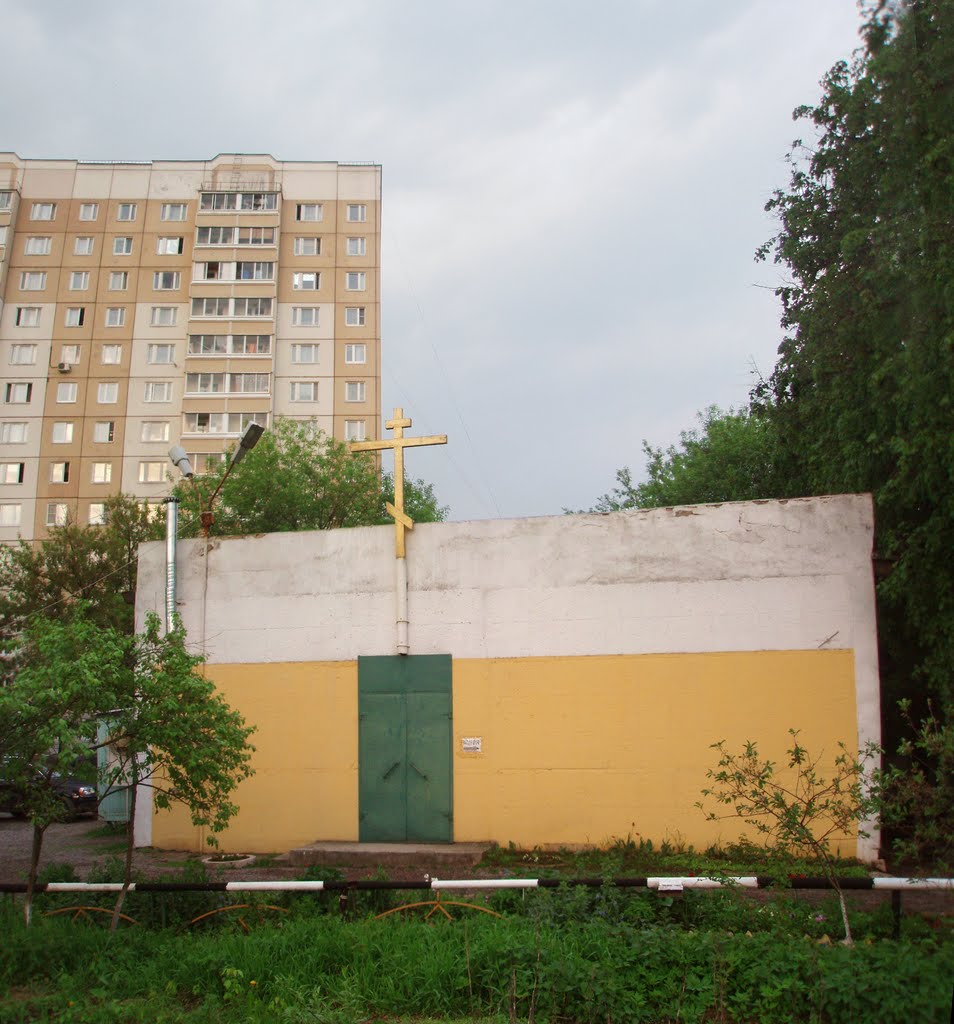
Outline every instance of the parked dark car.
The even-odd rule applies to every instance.
[[[96,786],[76,778],[54,775],[51,779],[51,785],[54,792],[60,800],[66,819],[74,819],[82,815],[96,815],[98,804]],[[24,817],[24,790],[6,779],[0,778],[0,811],[11,813],[16,817]]]

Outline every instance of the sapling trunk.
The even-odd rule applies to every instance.
[[[132,780],[130,788],[130,799],[129,820],[127,824],[127,830],[123,885],[116,900],[110,926],[110,931],[116,931],[128,889],[132,881],[132,867],[135,833],[135,817],[138,789],[138,779],[136,771],[135,757],[133,757],[131,770]]]
[[[31,857],[24,908],[24,918],[26,926],[30,926],[32,918],[32,909],[34,893],[38,874],[38,868],[46,826],[34,822],[31,851]]]

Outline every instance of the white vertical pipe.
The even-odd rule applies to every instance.
[[[177,537],[178,521],[178,499],[170,496],[166,501],[166,591],[165,600],[166,622],[166,633],[170,632],[174,627],[174,619],[176,612],[176,593],[177,589],[176,568]]]
[[[409,655],[409,643],[408,634],[409,630],[408,613],[408,594],[407,563],[405,558],[398,557],[396,562],[397,632],[397,652],[401,655]]]

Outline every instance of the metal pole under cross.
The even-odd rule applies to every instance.
[[[395,522],[396,557],[400,559],[406,558],[405,531],[413,529],[413,522],[404,509],[404,448],[408,447],[427,446],[447,443],[447,435],[436,435],[417,437],[404,437],[404,429],[412,426],[412,419],[404,417],[403,409],[399,407],[394,409],[393,419],[386,421],[385,428],[394,431],[394,438],[372,441],[350,442],[349,447],[352,452],[394,450],[394,481],[395,499],[394,504],[386,503],[386,509]]]

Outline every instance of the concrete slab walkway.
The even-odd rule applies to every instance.
[[[415,868],[422,873],[428,873],[466,870],[477,864],[490,847],[489,843],[432,844],[413,843],[318,842],[289,851],[288,862],[295,866],[328,865],[397,869]]]

